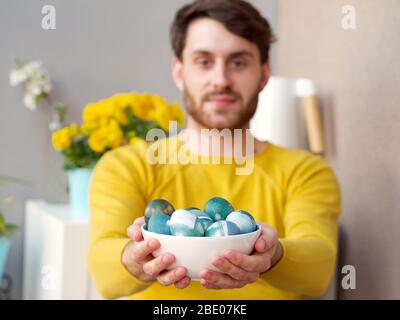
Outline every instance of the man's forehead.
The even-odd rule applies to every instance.
[[[257,46],[251,42],[227,30],[223,24],[215,20],[207,18],[201,18],[191,23],[187,31],[184,52],[188,55],[192,55],[198,53],[207,53],[215,55],[220,55],[229,56],[243,54],[251,56],[255,56],[257,51]]]

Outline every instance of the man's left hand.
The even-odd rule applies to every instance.
[[[224,289],[241,288],[250,283],[257,281],[261,274],[267,271],[279,261],[283,254],[283,250],[278,238],[276,230],[265,224],[260,224],[262,231],[261,235],[257,240],[252,254],[249,256],[233,250],[226,251],[223,256],[218,256],[213,259],[212,264],[221,271],[219,273],[209,269],[202,270],[200,283],[206,288],[211,289]]]

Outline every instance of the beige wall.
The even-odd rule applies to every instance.
[[[343,229],[339,266],[350,264],[356,268],[357,275],[356,290],[340,290],[340,298],[347,299],[365,298],[369,299],[400,298],[400,90],[400,18],[400,0],[377,0],[328,1],[314,0],[282,0],[280,4],[276,75],[298,77],[302,76],[314,78],[319,86],[320,100],[322,104],[328,143],[327,159],[333,166],[341,182],[343,201],[343,210],[341,218]],[[352,4],[356,10],[356,30],[345,30],[341,27],[342,5]]]

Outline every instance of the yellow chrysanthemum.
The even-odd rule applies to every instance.
[[[99,153],[104,152],[107,147],[113,149],[118,147],[122,145],[123,139],[123,133],[117,121],[112,118],[109,123],[101,127],[95,131],[91,133],[88,141],[90,148],[94,151]]]
[[[173,119],[171,119],[168,105],[163,104],[159,104],[151,113],[151,116],[152,120],[156,121],[163,130],[168,131],[169,131],[169,121]]]
[[[129,144],[135,144],[143,142],[143,139],[140,138],[136,136],[133,137],[129,139]]]
[[[88,142],[91,149],[96,152],[100,153],[104,152],[106,145],[105,147],[105,143],[104,130],[100,129],[99,129],[95,131],[89,136]]]
[[[122,93],[120,94],[116,94],[111,97],[112,100],[115,105],[119,107],[124,108],[129,107],[132,103],[133,94],[127,93]]]
[[[82,119],[83,117],[83,122],[82,129],[86,132],[88,132],[94,130],[98,128],[100,124],[101,114],[100,110],[99,105],[98,103],[88,103],[83,110]]]
[[[62,151],[70,148],[72,141],[71,133],[69,127],[65,127],[53,133],[52,138],[52,143],[54,148],[58,151]]]
[[[71,137],[72,138],[73,138],[80,134],[80,131],[78,125],[76,123],[72,123],[71,125],[70,123],[69,129]]]
[[[132,100],[131,109],[133,114],[138,118],[146,121],[151,120],[151,112],[154,108],[154,106],[152,102],[152,94],[148,94],[144,93],[146,94],[133,94],[132,96]]]
[[[123,139],[123,133],[117,121],[113,120],[112,120],[107,128],[106,138],[107,140],[106,142],[109,147],[113,149],[118,147],[122,145],[121,144]]]
[[[179,127],[183,127],[185,123],[185,115],[178,102],[176,102],[172,104],[170,108],[171,110],[172,118],[177,121],[177,123]]]

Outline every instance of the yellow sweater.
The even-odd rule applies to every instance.
[[[127,296],[131,299],[305,299],[323,294],[327,288],[334,270],[337,248],[337,220],[340,210],[340,192],[334,173],[322,158],[303,151],[284,148],[270,143],[264,151],[254,156],[254,167],[251,175],[236,175],[237,163],[225,164],[168,164],[152,164],[147,161],[146,152],[148,145],[140,143],[119,148],[104,155],[95,168],[90,188],[91,228],[88,267],[97,288],[106,299]],[[262,275],[259,280],[240,289],[218,290],[205,289],[197,282],[193,280],[187,289],[177,289],[173,286],[165,287],[155,282],[151,284],[141,281],[130,274],[121,263],[121,254],[129,239],[126,234],[126,229],[137,217],[142,216],[147,203],[155,198],[164,198],[171,202],[175,208],[202,207],[207,200],[215,196],[221,196],[230,201],[236,209],[242,209],[251,213],[257,221],[266,223],[277,229],[284,252],[282,259],[271,269]]]

